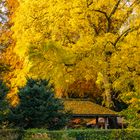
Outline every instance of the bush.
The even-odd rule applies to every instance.
[[[7,119],[9,111],[9,107],[7,99],[6,101],[6,96],[8,92],[8,89],[4,82],[1,80],[0,81],[0,126],[1,128],[6,127],[7,123]]]
[[[24,134],[24,130],[8,129],[1,129],[0,132],[0,140],[21,140],[23,138]]]
[[[46,128],[50,130],[57,129],[59,129],[65,126],[66,122],[67,124],[69,114],[64,112],[64,108],[63,103],[60,99],[55,98],[54,95],[53,90],[51,85],[49,85],[49,81],[43,80],[38,80],[28,79],[28,81],[25,87],[19,89],[19,97],[20,101],[19,105],[14,108],[11,108],[11,111],[9,119],[11,123],[13,123],[14,126],[19,127],[26,128],[24,129],[31,128],[42,128],[42,127]]]
[[[112,129],[106,130],[97,130],[93,129],[79,130],[69,130],[53,131],[49,131],[42,129],[36,129],[32,130],[27,130],[25,133],[25,135],[24,140],[35,140],[33,139],[40,140],[73,140],[139,140],[140,138],[140,130],[118,130],[120,129],[114,130],[115,129],[111,130]]]
[[[114,130],[115,129],[111,130],[112,129],[106,130],[89,129],[81,130],[65,130],[49,131],[45,129],[29,129],[27,130],[0,130],[0,136],[1,140],[139,140],[140,138],[140,131],[139,129],[131,130],[118,130],[120,129]]]

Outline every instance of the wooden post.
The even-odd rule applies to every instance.
[[[105,117],[105,129],[108,129],[108,119],[109,118]]]
[[[96,116],[96,128],[98,128],[98,116]]]
[[[124,128],[123,121],[123,117],[121,117],[122,121],[122,130]]]
[[[118,129],[118,125],[117,118],[115,115],[114,119],[114,123],[115,129]]]

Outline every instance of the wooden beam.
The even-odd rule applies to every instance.
[[[118,117],[120,115],[114,114],[72,114],[72,117],[77,118],[77,117],[80,118],[91,118],[102,117],[106,118],[104,117]]]

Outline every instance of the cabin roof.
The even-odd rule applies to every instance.
[[[72,113],[73,114],[78,117],[83,116],[83,117],[86,116],[91,116],[89,117],[96,116],[116,116],[117,114],[116,112],[107,108],[92,102],[93,101],[87,100],[80,100],[70,99],[66,99],[65,101],[64,99],[64,104],[65,110],[69,111],[69,109]]]

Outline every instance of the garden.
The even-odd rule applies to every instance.
[[[0,140],[31,140],[35,139],[42,140],[131,140],[140,140],[140,45],[140,0],[48,0],[0,0]]]

